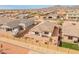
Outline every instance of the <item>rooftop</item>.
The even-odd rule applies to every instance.
[[[57,26],[57,23],[55,22],[45,21],[41,23],[31,29],[31,31],[43,32],[44,31],[53,32],[54,26]]]
[[[62,28],[63,34],[66,35],[75,36],[79,37],[79,22],[64,22]]]
[[[12,28],[13,27],[17,27],[20,23],[24,23],[27,27],[28,23],[29,23],[33,21],[32,19],[17,19],[19,20],[14,20],[7,23],[6,25]]]

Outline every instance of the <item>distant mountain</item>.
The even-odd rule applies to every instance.
[[[31,10],[35,11],[49,11],[57,9],[79,9],[79,5],[52,5],[51,7],[44,8],[34,9]]]

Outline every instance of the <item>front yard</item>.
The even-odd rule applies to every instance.
[[[61,47],[72,49],[77,50],[79,50],[79,48],[78,44],[74,44],[66,42],[62,42],[62,46]]]

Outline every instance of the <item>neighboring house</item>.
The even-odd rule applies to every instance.
[[[5,24],[14,20],[18,20],[16,19],[10,19],[6,17],[0,17],[0,29],[5,30],[6,27],[8,27],[4,25],[7,25]]]
[[[30,19],[22,19],[24,20],[21,19],[19,20],[14,20],[7,23],[2,27],[4,27],[6,31],[13,31],[11,32],[15,35],[17,34],[22,30],[27,30],[25,29],[34,24],[34,20]]]
[[[60,27],[56,22],[45,21],[43,22],[42,22],[31,29],[29,32],[30,37],[37,39],[38,41],[38,39],[41,40],[42,38],[42,42],[51,42],[56,45],[60,44],[59,43],[60,40],[61,42],[60,34],[61,36],[60,32],[61,28]],[[37,38],[35,38],[36,35]],[[27,36],[27,35],[26,34],[26,36]],[[32,36],[33,36],[34,37],[32,37]],[[47,40],[47,38],[48,38],[48,39]]]
[[[79,42],[79,22],[64,22],[62,28],[62,30],[63,40],[67,41],[78,42]]]
[[[9,28],[14,28],[18,26],[24,26],[22,27],[26,28],[31,25],[34,24],[34,20],[30,19],[22,19],[18,20],[12,21],[6,24]]]
[[[56,13],[52,12],[50,13],[49,13],[46,15],[45,15],[44,19],[49,19],[47,20],[52,19],[54,19],[52,20],[57,19],[57,15],[58,16]]]
[[[8,17],[0,17],[0,25],[6,24],[8,22],[13,20],[11,19],[6,18]]]
[[[75,21],[79,21],[79,12],[76,10],[69,10],[66,14],[66,20]]]
[[[55,11],[48,13],[44,18],[44,19],[53,20],[61,19],[65,19],[66,14],[64,13],[57,13],[57,11]]]
[[[29,14],[20,14],[16,16],[20,19],[27,19],[27,16],[29,16]]]

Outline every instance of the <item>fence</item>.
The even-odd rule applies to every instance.
[[[37,40],[32,38],[28,38],[24,39],[26,38],[22,38],[19,40],[18,41],[24,42],[29,44],[30,42],[30,44],[38,46],[38,48],[34,47],[37,49],[34,49],[38,51],[39,50],[44,52],[44,51],[48,53],[61,53],[74,54],[78,54],[79,52],[79,51],[66,48],[59,47],[51,44],[49,43],[50,44],[45,44],[40,41],[38,42],[35,41]],[[40,47],[41,47],[41,48],[40,49]],[[45,48],[45,49],[44,50],[44,48]]]
[[[47,44],[42,43],[41,41],[37,42],[36,43],[36,39],[30,38],[22,38],[24,37],[20,38],[16,38],[11,36],[10,38],[10,36],[2,35],[4,37],[8,39],[11,39],[16,40],[20,42],[26,43],[30,49],[32,49],[36,51],[38,51],[42,53],[60,53],[73,54],[78,54],[79,52],[79,51],[66,48],[59,47],[52,44],[51,43]],[[40,39],[39,37],[38,39]],[[28,45],[29,44],[31,45]]]

